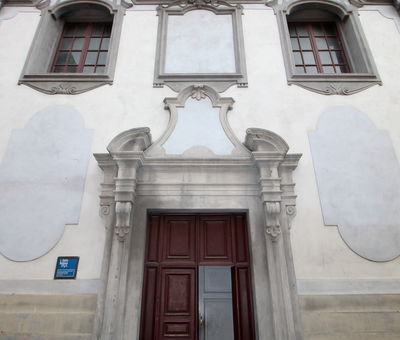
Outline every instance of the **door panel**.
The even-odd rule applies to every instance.
[[[235,340],[242,340],[255,339],[255,333],[252,313],[253,309],[251,290],[250,275],[248,267],[233,267],[233,301],[235,308],[234,307],[235,330]]]
[[[199,260],[201,264],[216,263],[220,264],[224,263],[231,264],[233,263],[232,250],[232,230],[230,220],[231,222],[230,216],[211,216],[209,217],[201,217],[199,230],[200,236],[200,258]]]
[[[234,225],[235,245],[234,250],[235,248],[236,257],[234,262],[237,264],[247,264],[248,266],[249,260],[248,238],[246,224],[244,215],[235,215],[234,218]]]
[[[164,234],[163,236],[164,242],[164,251],[163,262],[196,263],[196,249],[195,220],[193,216],[180,216],[178,217],[170,217],[166,218],[163,230]]]
[[[199,340],[234,340],[233,321],[232,293],[231,276],[231,266],[199,266],[199,312],[201,320],[199,327]]]
[[[158,267],[148,267],[145,272],[145,282],[143,291],[142,308],[142,316],[141,339],[154,339],[155,330],[156,324],[155,325],[156,316],[156,298],[158,275]]]
[[[140,334],[140,340],[255,340],[254,327],[247,231],[245,215],[237,213],[227,214],[159,214],[149,214],[142,300],[142,310]],[[205,327],[199,326],[199,308],[205,322]]]
[[[160,339],[195,339],[196,295],[196,268],[174,269],[167,268],[161,270],[161,294]]]

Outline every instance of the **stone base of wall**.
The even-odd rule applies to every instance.
[[[305,340],[400,340],[400,295],[301,295],[299,299],[302,312],[303,326],[305,336]]]
[[[97,296],[93,294],[65,295],[19,295],[12,294],[8,295],[0,295],[0,340],[18,340],[22,339],[37,340],[89,340],[92,336],[92,331],[96,307]]]

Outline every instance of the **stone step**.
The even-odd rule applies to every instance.
[[[64,335],[50,334],[52,335],[47,334],[43,334],[21,333],[10,333],[4,334],[0,333],[0,340],[91,340],[91,335],[83,334],[72,334]]]
[[[4,295],[0,295],[0,312],[22,312],[26,313],[33,312],[54,312],[61,311],[65,312],[69,311],[76,312],[91,312],[95,311],[96,307],[97,296],[95,294],[63,295],[40,295],[6,294]]]
[[[72,312],[66,313],[62,312],[46,313],[40,313],[35,312],[31,313],[0,313],[0,318],[1,322],[0,329],[0,334],[4,333],[13,332],[27,333],[62,334],[76,333],[83,334],[91,334],[95,314],[93,313]]]

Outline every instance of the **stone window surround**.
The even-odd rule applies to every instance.
[[[219,92],[223,92],[232,85],[236,84],[240,87],[247,87],[247,75],[245,59],[244,44],[241,16],[243,13],[243,7],[239,4],[234,5],[221,0],[215,0],[211,1],[203,0],[192,1],[188,0],[184,0],[165,5],[160,5],[157,9],[159,18],[158,33],[154,79],[153,87],[163,87],[164,84],[168,86],[173,90],[178,92],[185,88],[190,84],[199,84],[211,86]],[[183,73],[164,73],[167,32],[168,18],[171,15],[185,15],[187,12],[198,9],[211,11],[217,15],[228,15],[232,16],[233,30],[233,37],[235,49],[235,53],[236,73],[223,73],[219,74],[215,73],[207,74]]]
[[[377,84],[382,84],[375,65],[355,9],[353,6],[331,0],[295,0],[281,6],[275,6],[280,34],[282,48],[288,84],[290,85],[294,84],[317,93],[327,95],[350,95],[361,91]],[[360,64],[367,71],[362,73],[332,74],[297,74],[294,69],[294,62],[288,28],[287,21],[288,17],[296,10],[306,5],[305,9],[312,7],[335,15],[340,18],[338,29],[340,30],[351,65]],[[347,20],[348,29],[347,34],[344,33],[340,23]],[[360,54],[356,57],[352,55],[356,53],[348,53],[355,49]],[[357,46],[350,50],[349,46]],[[355,37],[351,40],[350,34]]]
[[[18,83],[26,85],[45,94],[79,94],[106,84],[112,84],[114,76],[120,36],[121,32],[123,16],[128,5],[123,2],[122,5],[116,5],[106,0],[69,0],[57,4],[51,8],[46,7],[41,10],[41,18]],[[106,73],[96,74],[72,73],[50,73],[49,71],[63,27],[64,23],[62,15],[68,11],[71,5],[78,6],[88,4],[102,6],[113,16],[113,25],[107,60]]]

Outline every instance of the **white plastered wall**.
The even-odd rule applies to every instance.
[[[351,96],[325,96],[316,94],[295,86],[287,86],[276,18],[272,10],[264,6],[254,7],[244,10],[243,23],[249,89],[232,87],[220,96],[235,98],[234,108],[228,115],[229,122],[240,140],[244,140],[246,127],[257,127],[271,130],[284,138],[290,147],[290,153],[303,153],[299,166],[294,173],[298,197],[297,204],[297,214],[292,226],[292,245],[297,279],[400,279],[400,258],[384,263],[376,263],[363,259],[350,250],[341,239],[336,227],[324,227],[308,139],[307,132],[315,129],[320,114],[332,106],[352,106],[366,114],[377,128],[389,131],[398,159],[400,159],[399,109],[400,105],[398,76],[400,72],[398,57],[400,53],[400,35],[393,21],[384,17],[376,11],[360,11],[360,18],[383,84]],[[159,88],[152,87],[158,18],[154,9],[137,7],[128,11],[124,19],[114,85],[107,85],[86,93],[74,96],[64,95],[51,96],[40,93],[25,86],[18,86],[17,82],[39,19],[39,11],[25,12],[0,23],[0,72],[1,76],[0,93],[2,123],[0,127],[0,159],[2,159],[12,130],[23,128],[36,112],[53,105],[70,105],[79,111],[83,118],[86,128],[94,130],[92,152],[104,153],[110,140],[122,131],[136,127],[149,126],[154,140],[162,134],[168,123],[168,112],[163,110],[163,98],[178,95],[167,87]],[[52,279],[57,255],[80,255],[78,279],[98,279],[100,275],[105,236],[104,225],[98,213],[99,205],[98,195],[102,174],[95,160],[91,157],[89,165],[79,224],[66,227],[62,239],[48,254],[34,261],[17,263],[0,256],[0,280]]]

